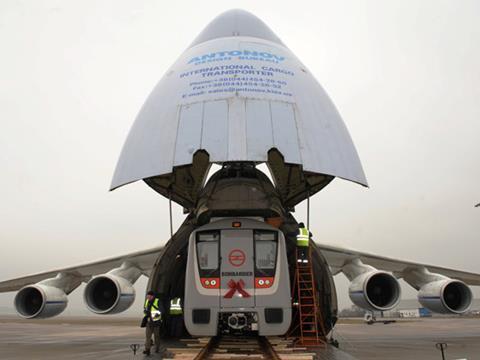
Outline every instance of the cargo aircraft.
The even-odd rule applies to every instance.
[[[181,205],[188,216],[165,245],[86,264],[57,269],[0,282],[0,292],[18,291],[13,304],[20,317],[30,319],[48,318],[59,314],[67,307],[68,297],[80,284],[85,283],[84,300],[88,309],[97,314],[117,314],[129,308],[135,299],[134,284],[141,275],[149,277],[148,289],[156,291],[162,299],[182,298],[186,330],[193,335],[213,335],[223,332],[248,330],[263,335],[285,334],[292,324],[292,302],[291,287],[295,258],[295,241],[299,226],[292,214],[295,206],[323,189],[336,177],[368,187],[358,155],[348,131],[332,101],[307,68],[261,20],[244,10],[231,10],[220,15],[207,26],[164,75],[147,99],[129,133],[118,161],[111,185],[112,190],[141,179],[156,192]],[[364,309],[380,311],[392,309],[400,300],[399,279],[403,279],[418,292],[418,300],[425,307],[436,313],[462,314],[468,310],[472,301],[470,286],[480,286],[480,274],[396,259],[315,242],[311,244],[313,266],[324,330],[331,331],[337,319],[337,300],[333,277],[341,272],[350,280],[349,295],[353,302]],[[218,171],[208,177],[212,164],[220,165]],[[261,164],[267,165],[269,177],[257,167]]]

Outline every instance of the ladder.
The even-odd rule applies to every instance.
[[[316,292],[310,247],[308,249],[308,263],[298,262],[298,251],[296,250],[295,262],[296,260],[295,271],[294,285],[292,289],[292,298],[297,298],[297,302],[298,326],[300,330],[300,337],[297,344],[304,346],[321,347],[326,344],[326,337],[323,319],[317,297]]]

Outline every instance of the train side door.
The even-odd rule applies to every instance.
[[[253,234],[252,230],[222,230],[220,251],[221,255],[221,307],[254,307],[254,267],[253,256],[254,252],[253,245]]]

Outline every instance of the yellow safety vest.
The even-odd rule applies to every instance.
[[[180,298],[176,297],[178,298],[173,298],[170,303],[170,307],[169,314],[172,315],[182,315],[183,313],[180,303]]]
[[[309,245],[309,231],[308,229],[304,227],[305,228],[299,228],[299,232],[296,238],[296,243],[298,247],[308,247]]]
[[[162,315],[160,310],[159,309],[159,299],[157,298],[156,297],[153,301],[151,309],[150,308],[151,317],[154,322],[159,321],[162,319]],[[146,299],[144,305],[144,311],[147,312],[148,310],[149,301],[150,300]]]

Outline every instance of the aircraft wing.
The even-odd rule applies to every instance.
[[[347,264],[354,259],[358,259],[363,263],[378,269],[392,272],[397,278],[401,278],[407,272],[417,269],[426,269],[431,272],[443,275],[451,278],[460,280],[469,285],[477,286],[480,285],[480,274],[463,271],[425,264],[391,258],[330,245],[315,242],[317,246],[321,251],[332,270],[335,275]]]
[[[129,262],[141,271],[144,275],[148,276],[156,260],[163,250],[163,247],[156,247],[150,249],[109,258],[88,263],[81,265],[69,267],[38,273],[0,282],[0,293],[14,291],[18,290],[27,285],[39,282],[45,279],[52,278],[61,273],[72,276],[81,282],[85,282],[95,275],[105,273],[120,266],[125,262]]]

